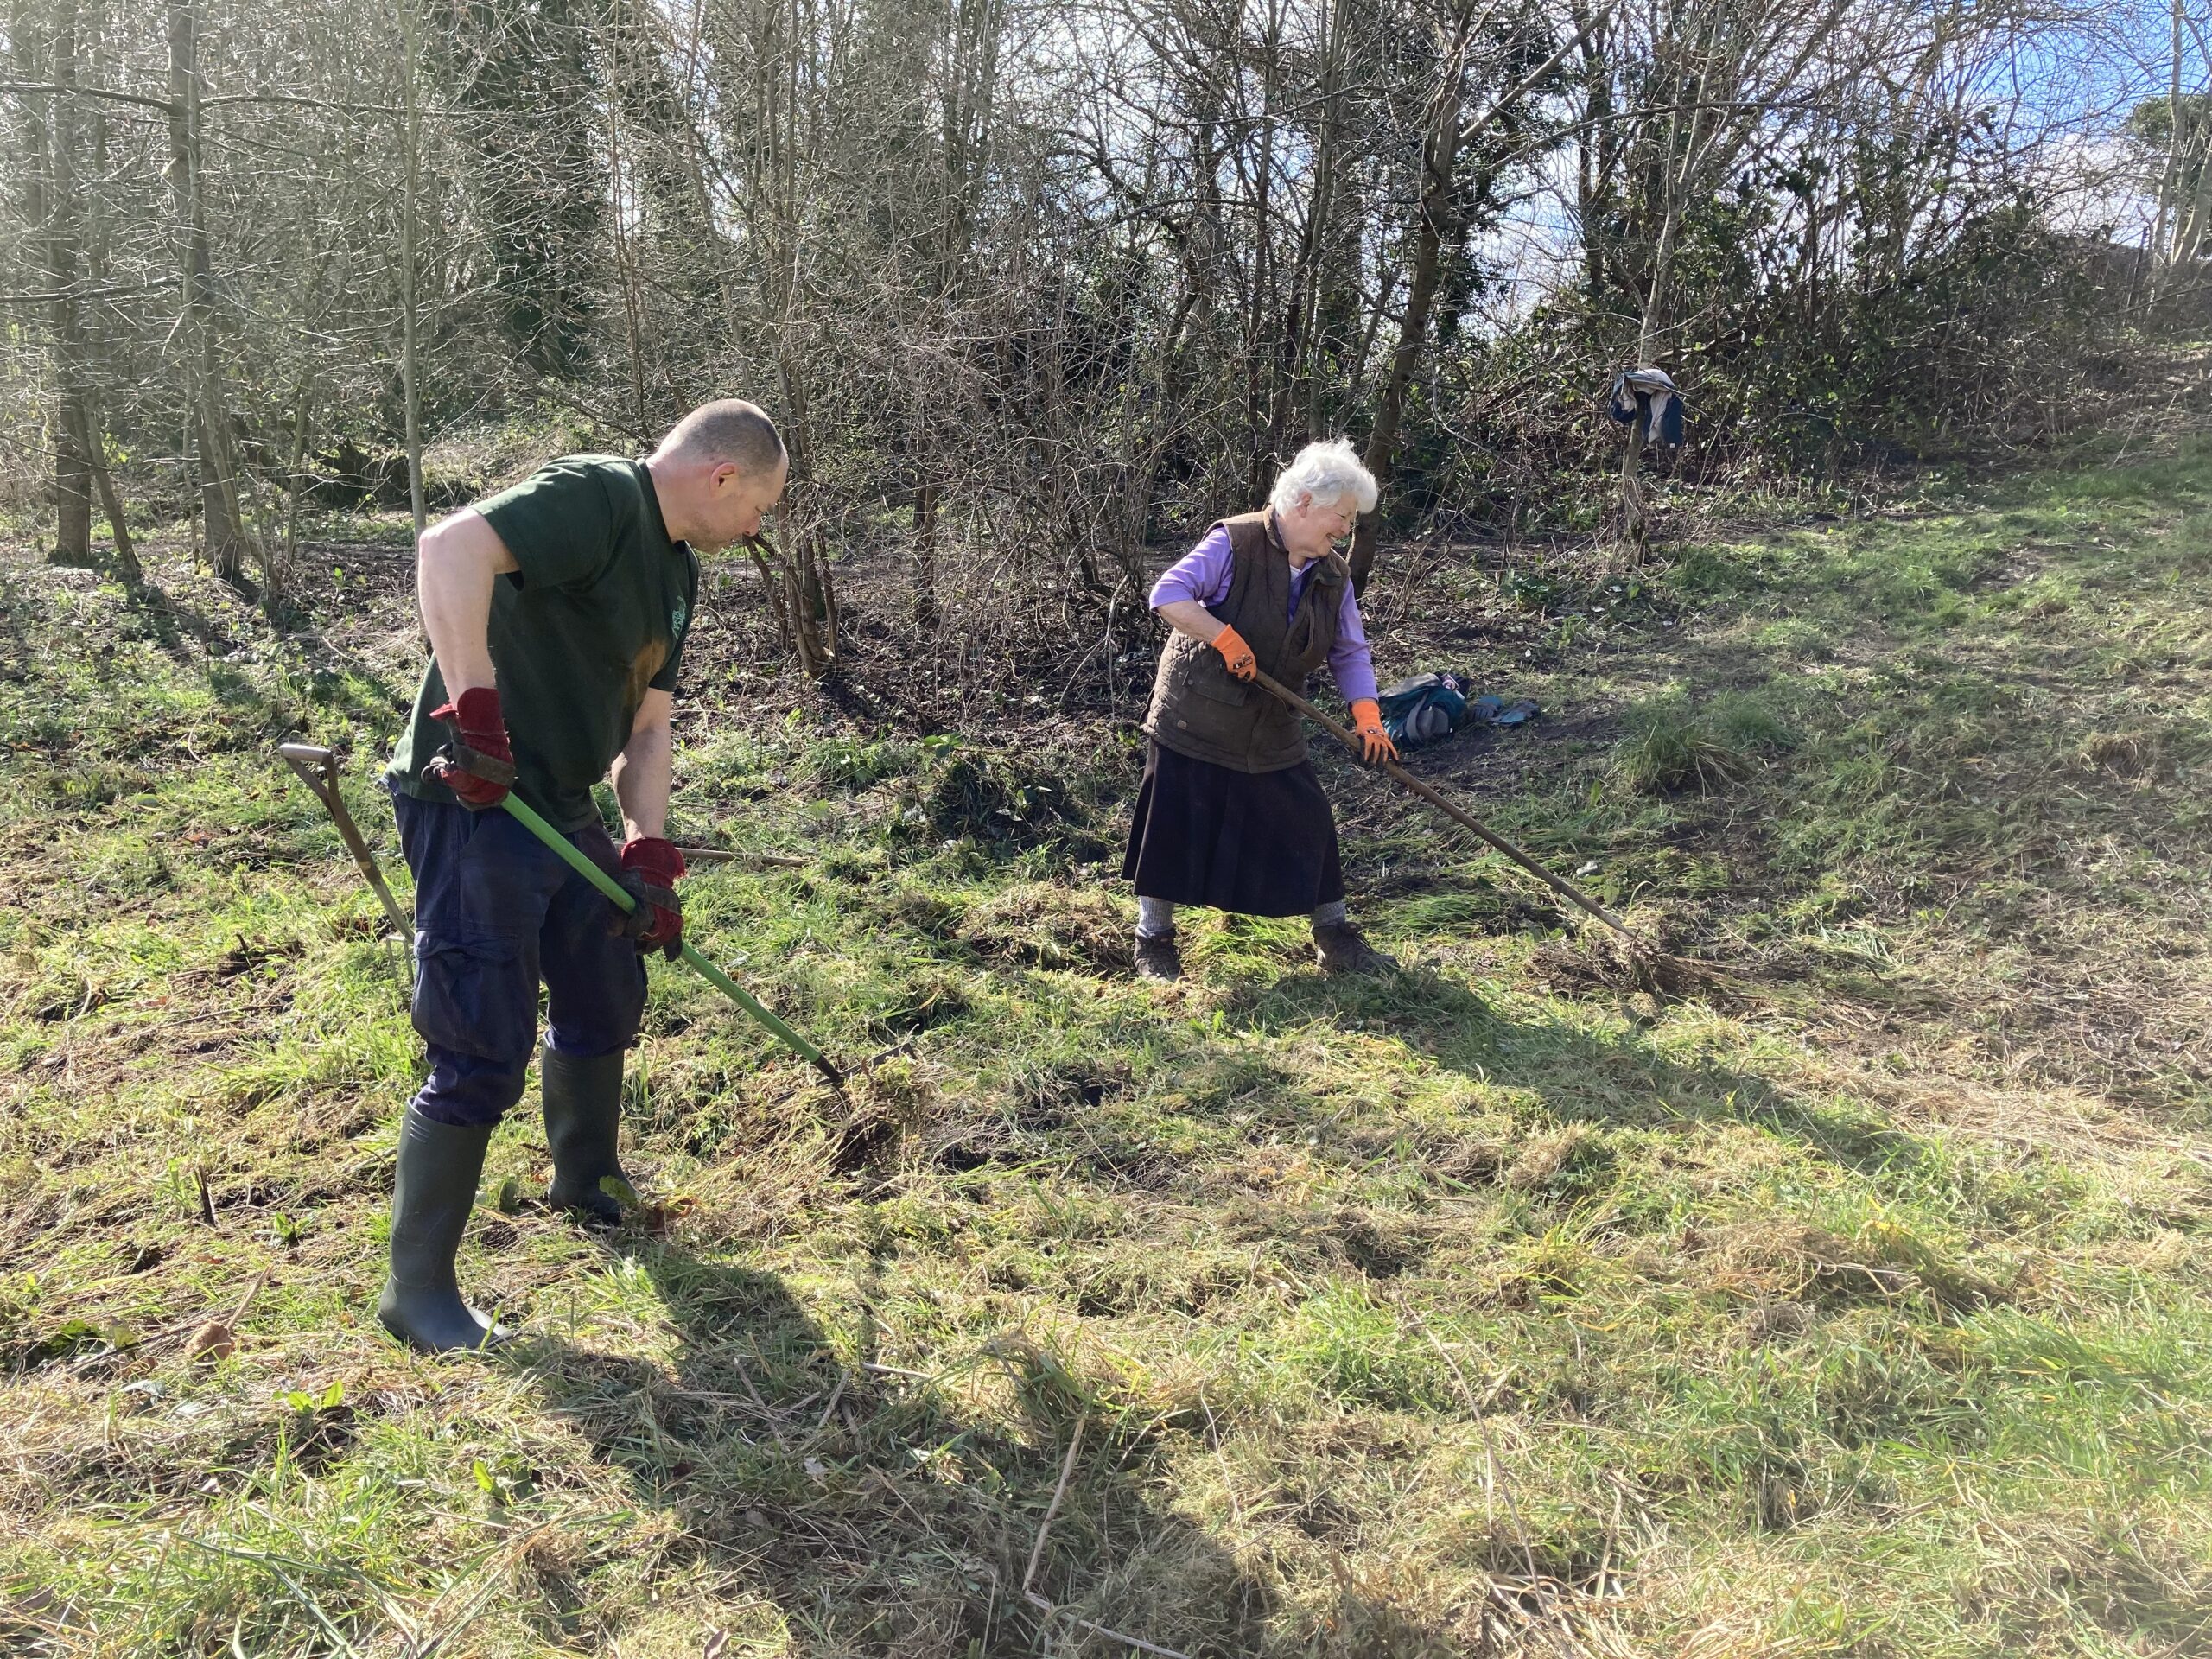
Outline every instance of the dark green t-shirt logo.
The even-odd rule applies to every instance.
[[[679,600],[671,612],[671,628],[672,637],[681,639],[688,613],[684,603]]]

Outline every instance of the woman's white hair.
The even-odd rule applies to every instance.
[[[1327,506],[1351,497],[1362,514],[1374,510],[1379,494],[1376,480],[1362,463],[1348,439],[1308,443],[1278,476],[1270,493],[1270,505],[1279,512],[1290,512],[1306,501]]]

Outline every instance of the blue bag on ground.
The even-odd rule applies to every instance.
[[[1378,702],[1386,731],[1400,752],[1408,752],[1446,736],[1467,715],[1469,684],[1459,675],[1446,671],[1421,674],[1400,682],[1378,694]]]
[[[1538,703],[1523,699],[1509,703],[1493,694],[1475,695],[1470,677],[1446,670],[1407,678],[1380,692],[1377,699],[1387,733],[1402,753],[1418,749],[1449,735],[1455,728],[1469,721],[1508,728],[1523,724],[1541,712]]]

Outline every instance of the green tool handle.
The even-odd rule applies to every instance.
[[[687,942],[681,946],[681,959],[697,974],[722,992],[785,1045],[819,1070],[834,1087],[842,1088],[842,1075],[825,1056]],[[626,913],[634,910],[637,901],[615,880],[512,791],[501,799],[504,809]]]

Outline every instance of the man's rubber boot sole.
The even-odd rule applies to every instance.
[[[478,1191],[492,1127],[456,1127],[431,1120],[410,1105],[400,1136],[392,1213],[390,1272],[377,1304],[378,1319],[390,1332],[420,1350],[438,1352],[480,1348],[507,1334],[462,1300],[455,1278],[455,1256]]]
[[[547,1204],[596,1226],[616,1226],[621,1220],[621,1201],[601,1187],[601,1179],[610,1176],[628,1184],[617,1156],[624,1051],[584,1058],[566,1056],[546,1046],[540,1050],[542,1091],[547,1139],[555,1173],[547,1194]]]

